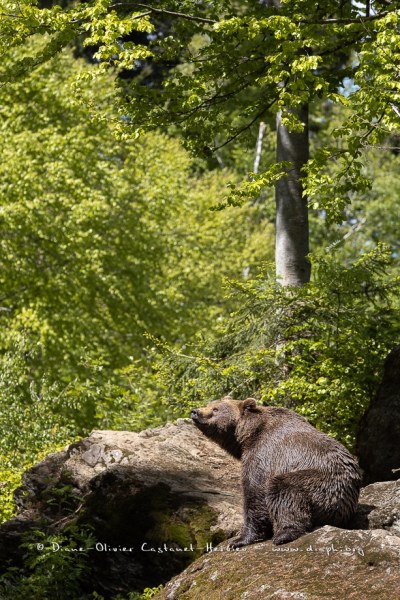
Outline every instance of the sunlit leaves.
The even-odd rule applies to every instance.
[[[0,325],[0,440],[4,441],[0,453],[11,466],[33,458],[51,441],[58,443],[97,426],[143,428],[168,413],[160,408],[157,383],[150,361],[152,343],[147,336],[183,347],[197,333],[199,324],[211,331],[230,308],[220,285],[224,277],[238,276],[255,268],[262,260],[272,257],[272,231],[259,217],[260,208],[247,206],[212,214],[209,210],[224,193],[233,176],[227,172],[199,173],[199,168],[177,140],[160,133],[148,133],[137,139],[115,136],[117,124],[122,122],[115,107],[114,74],[97,74],[97,68],[74,58],[68,50],[35,68],[30,75],[0,88]],[[24,50],[36,56],[47,44],[49,35],[35,36]],[[20,59],[23,50],[12,49],[2,66],[11,69]]]
[[[399,11],[391,5],[380,13],[368,16],[358,6],[348,3],[339,6],[330,0],[314,3],[292,0],[283,1],[279,11],[252,1],[243,6],[221,0],[206,9],[201,4],[180,0],[158,3],[156,7],[138,8],[115,4],[108,0],[72,4],[65,9],[55,6],[50,9],[40,9],[28,0],[24,3],[6,2],[0,21],[5,50],[14,45],[23,45],[30,35],[46,32],[51,35],[48,46],[35,56],[25,56],[11,69],[3,71],[3,82],[23,76],[76,36],[84,34],[83,44],[97,47],[94,54],[100,72],[109,68],[136,69],[150,60],[163,66],[164,74],[161,86],[143,86],[140,79],[134,80],[123,109],[130,119],[115,126],[121,137],[138,134],[148,127],[173,125],[185,133],[186,144],[192,150],[203,155],[224,144],[250,135],[252,125],[262,119],[268,121],[268,114],[282,109],[282,122],[294,131],[299,128],[293,110],[317,98],[324,98],[347,107],[346,118],[336,132],[338,144],[313,157],[308,169],[309,179],[305,184],[313,205],[323,206],[332,220],[340,220],[352,193],[365,189],[368,184],[363,173],[365,145],[380,144],[385,135],[399,129],[399,31],[398,27]],[[129,38],[133,32],[148,34],[146,44],[132,42]],[[167,35],[157,35],[157,18],[168,21]],[[345,77],[354,84],[350,91],[340,87]],[[324,188],[331,190],[329,202],[324,199]],[[339,164],[332,167],[335,155],[339,156]],[[322,197],[315,199],[319,188]]]
[[[286,175],[287,170],[291,168],[291,162],[282,161],[272,165],[268,170],[261,174],[249,173],[249,180],[236,185],[230,182],[227,187],[231,190],[222,202],[216,205],[215,210],[219,210],[227,206],[240,206],[251,200],[256,200],[265,188],[272,185],[277,181]]]
[[[256,396],[269,405],[287,406],[308,417],[317,427],[337,437],[351,447],[359,420],[377,387],[385,354],[396,342],[399,330],[395,304],[400,284],[400,277],[387,278],[385,273],[391,262],[390,250],[381,244],[345,267],[331,251],[311,255],[313,278],[308,285],[292,289],[278,287],[267,272],[254,280],[230,282],[230,292],[238,301],[238,311],[222,322],[217,336],[188,347],[185,356],[166,353],[160,367],[160,374],[165,384],[169,400],[179,409],[230,393],[235,397]],[[172,364],[175,378],[170,377]]]

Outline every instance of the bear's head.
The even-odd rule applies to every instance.
[[[240,458],[242,453],[241,445],[237,435],[237,425],[246,415],[246,413],[257,411],[256,402],[254,398],[249,398],[243,401],[237,401],[228,396],[221,400],[212,402],[203,408],[192,410],[191,415],[192,420],[196,426],[208,437],[217,443],[236,458]]]

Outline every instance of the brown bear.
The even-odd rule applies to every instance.
[[[231,548],[237,548],[271,537],[274,544],[281,544],[293,541],[315,526],[322,525],[345,526],[356,510],[361,482],[361,474],[355,459],[339,442],[316,429],[301,416],[286,408],[257,406],[255,399],[249,398],[243,401],[236,401],[228,396],[219,401],[212,402],[204,408],[192,410],[191,416],[195,425],[207,436],[236,458],[241,460],[244,507],[244,524],[240,535],[231,542]]]

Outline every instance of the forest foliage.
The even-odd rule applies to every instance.
[[[108,0],[69,3],[2,0],[0,14],[0,148],[2,159],[0,166],[0,449],[5,517],[11,513],[11,492],[24,468],[50,451],[96,428],[138,429],[188,414],[190,407],[229,392],[241,398],[252,394],[266,403],[290,406],[305,415],[316,425],[352,447],[359,421],[378,385],[385,354],[398,342],[399,177],[399,10],[389,1],[367,3],[369,13],[352,3],[287,1],[276,11],[271,2],[218,2],[160,1],[154,5],[113,3]],[[295,110],[309,103],[311,156],[304,179],[310,206],[312,280],[297,290],[281,288],[274,277],[274,183],[290,165],[276,163],[274,133],[276,111],[281,110],[287,127],[300,129]],[[252,172],[260,120],[267,123],[259,172]]]
[[[190,156],[177,139],[162,133],[149,133],[137,140],[117,140],[111,119],[114,75],[108,73],[96,78],[84,93],[70,93],[77,75],[94,69],[67,49],[23,79],[0,89],[2,128],[0,132],[0,145],[3,158],[0,168],[1,206],[1,351],[0,404],[1,454],[3,467],[21,469],[57,445],[84,434],[94,427],[140,428],[165,421],[169,409],[161,407],[151,364],[152,342],[148,335],[181,347],[200,331],[208,331],[229,309],[222,288],[222,281],[273,258],[272,225],[263,218],[261,208],[255,205],[216,213],[209,211],[235,175],[227,170],[210,172]],[[40,38],[30,43],[40,46],[44,41]]]

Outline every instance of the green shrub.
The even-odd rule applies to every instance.
[[[379,246],[347,267],[340,265],[333,256],[325,253],[313,257],[313,280],[306,286],[293,289],[280,287],[267,272],[248,282],[230,281],[229,289],[239,308],[230,318],[222,321],[216,335],[180,352],[164,349],[158,366],[160,378],[167,391],[166,397],[180,416],[192,406],[229,393],[238,398],[254,396],[266,404],[286,406],[306,416],[318,427],[352,447],[359,421],[377,387],[386,353],[398,342],[399,324],[393,304],[400,279],[386,274],[391,258],[387,248]]]
[[[80,600],[85,597],[81,591],[82,582],[90,573],[90,564],[88,560],[89,549],[95,542],[89,529],[79,529],[72,527],[69,531],[59,535],[47,535],[38,530],[30,532],[22,546],[26,550],[23,560],[23,568],[11,567],[0,577],[0,597],[4,600],[42,600],[46,598],[54,598],[58,600]],[[63,551],[54,551],[54,547],[60,547]]]

